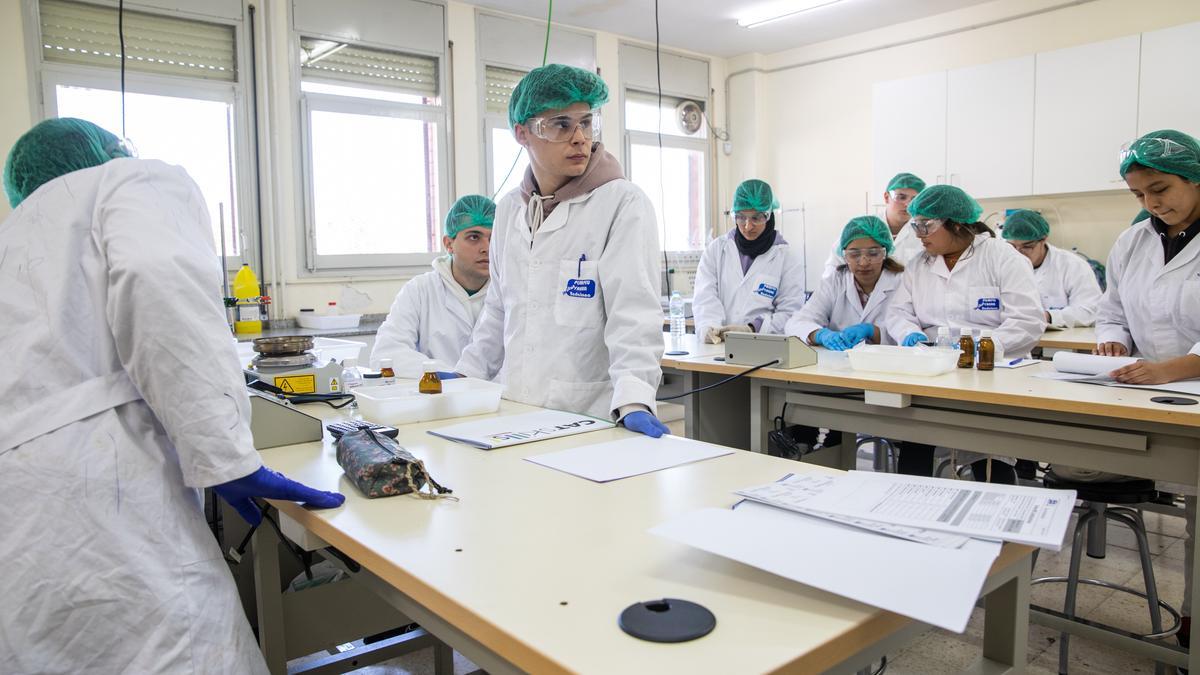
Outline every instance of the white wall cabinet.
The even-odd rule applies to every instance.
[[[962,188],[977,198],[1005,197],[1030,194],[1033,190],[1034,110],[1035,60],[1033,55],[949,71],[946,140],[947,154],[947,182]]]
[[[1200,89],[1185,81],[1193,76],[1200,65],[1200,23],[1191,23],[1142,34],[1137,135],[1161,129],[1176,129],[1195,136],[1200,135]]]
[[[1034,156],[1034,192],[1038,194],[1067,193],[1117,189],[1121,187],[1118,171],[1118,154],[1122,145],[1137,136],[1140,34],[1112,40],[1037,54],[1036,65]]]
[[[901,171],[914,173],[930,184],[945,182],[947,73],[941,72],[902,79],[876,83],[873,89],[873,136],[874,182],[870,189],[871,195],[882,194],[890,178]]]

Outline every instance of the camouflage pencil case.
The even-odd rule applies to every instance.
[[[416,458],[393,439],[369,428],[344,434],[336,441],[336,459],[346,475],[365,496],[372,498],[412,493],[422,498],[431,499],[448,496],[453,491],[438,484],[428,473],[422,461]],[[421,492],[422,488],[428,488],[428,492]]]

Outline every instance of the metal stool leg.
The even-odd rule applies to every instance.
[[[1087,540],[1087,553],[1089,557],[1097,559],[1104,559],[1106,555],[1107,523],[1104,517],[1107,509],[1107,504],[1100,502],[1088,502],[1088,508],[1099,516],[1089,523],[1089,530]]]
[[[1089,503],[1089,510],[1079,517],[1074,534],[1064,607],[1064,613],[1069,620],[1075,618],[1079,573],[1085,537],[1089,529],[1089,525],[1098,515],[1096,511],[1090,509]],[[1059,674],[1064,675],[1068,672],[1069,650],[1069,633],[1060,633]]]
[[[1161,611],[1147,538],[1143,522],[1140,517],[1140,513],[1136,512],[1132,516],[1124,513],[1125,509],[1117,510],[1113,509],[1106,514],[1107,518],[1123,524],[1133,532],[1137,540],[1138,552],[1142,568],[1146,597],[1150,613],[1152,633],[1158,634],[1163,631]],[[1165,671],[1165,665],[1156,661],[1155,668],[1156,675],[1162,675]]]

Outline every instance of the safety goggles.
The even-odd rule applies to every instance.
[[[136,148],[128,138],[118,139],[104,148],[109,157],[121,157],[138,158],[138,153]]]
[[[527,124],[528,129],[537,137],[550,142],[567,142],[574,138],[576,129],[581,130],[585,141],[600,141],[601,127],[601,118],[599,109],[593,109],[584,113],[556,115],[551,117],[535,117],[530,119]]]
[[[855,262],[864,258],[873,261],[882,259],[885,255],[885,249],[881,247],[873,247],[862,249],[845,249],[843,258],[849,262]]]
[[[938,230],[944,225],[945,219],[914,218],[908,223],[918,236],[922,237]]]
[[[1164,138],[1140,138],[1122,146],[1119,156],[1120,161],[1123,165],[1130,158],[1136,162],[1140,160],[1153,160],[1175,156],[1192,154],[1190,150],[1185,146],[1173,140]]]
[[[734,214],[734,220],[737,225],[744,225],[748,223],[758,226],[765,225],[769,218],[768,214],[760,212],[756,212],[748,215],[744,214]]]
[[[1017,250],[1023,253],[1032,253],[1038,249],[1046,239],[1033,240],[1018,244],[1010,242]]]
[[[889,191],[889,193],[891,200],[901,203],[907,203],[916,196],[901,191],[898,189]]]

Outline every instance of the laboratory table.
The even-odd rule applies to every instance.
[[[366,500],[341,473],[330,440],[263,450],[265,464],[309,485],[346,494],[346,503],[336,510],[310,510],[289,502],[276,502],[287,533],[312,550],[331,546],[355,564],[346,569],[381,598],[490,673],[670,673],[855,672],[902,647],[929,626],[907,618],[834,595],[649,534],[650,527],[699,508],[732,506],[736,488],[774,480],[791,471],[830,471],[746,451],[602,485],[526,462],[525,457],[575,446],[628,438],[632,432],[619,428],[486,452],[426,434],[437,422],[401,426],[399,439],[458,500],[424,500],[409,496]],[[984,644],[974,672],[1020,672],[1025,665],[1031,547],[1005,545],[984,586],[986,617]],[[689,643],[661,644],[637,640],[618,629],[617,616],[631,603],[667,597],[695,601],[712,610],[718,621],[713,633]],[[272,672],[284,673],[285,618],[278,597],[259,584],[260,636]],[[523,413],[537,409],[504,401],[499,414]],[[256,556],[256,565],[272,565],[269,556]]]
[[[818,349],[818,365],[788,370],[767,367],[728,385],[705,391],[684,412],[706,415],[716,409],[729,418],[747,417],[749,434],[739,445],[762,453],[767,446],[767,434],[787,403],[786,422],[856,433],[1073,466],[1194,486],[1200,491],[1200,406],[1173,406],[1150,401],[1161,392],[1041,379],[1032,375],[1054,371],[1048,362],[1017,369],[998,369],[988,372],[966,369],[930,377],[852,371],[845,355]],[[1142,656],[1200,671],[1200,660],[1172,645],[1148,642],[1068,621],[1057,613],[1035,612],[1034,620],[1057,629],[1104,641]],[[743,371],[747,367],[720,362],[698,351],[663,363],[664,368],[693,378],[721,378]],[[854,467],[853,444],[845,444],[834,457],[812,458],[834,466]],[[685,421],[699,440],[709,440],[704,419]],[[1193,606],[1200,606],[1200,584],[1192,593]],[[1200,644],[1199,624],[1192,631],[1192,644]],[[1200,554],[1191,572],[1200,579]]]

